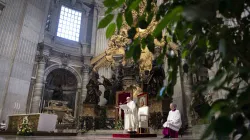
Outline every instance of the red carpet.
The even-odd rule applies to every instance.
[[[157,134],[113,134],[113,136],[112,134],[113,138],[136,138],[151,137],[157,137]]]

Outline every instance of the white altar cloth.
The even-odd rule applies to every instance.
[[[17,114],[11,115],[10,114],[8,123],[11,123],[8,125],[8,129],[13,130],[17,130],[18,125],[14,125],[14,127],[10,121],[13,121],[17,119],[11,119],[18,117],[19,122],[16,123],[21,124],[23,118],[28,117],[33,117],[33,119],[35,115],[38,119],[34,119],[38,121],[39,122],[33,122],[31,123],[32,120],[28,120],[28,124],[32,124],[33,123],[37,124],[37,127],[33,128],[33,131],[48,132],[56,131],[55,130],[58,116],[53,114],[44,114],[38,113],[35,113],[31,114]]]

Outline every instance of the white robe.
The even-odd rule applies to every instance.
[[[179,131],[179,128],[180,130],[182,124],[181,117],[179,110],[171,111],[173,110],[169,111],[169,112],[167,120],[163,125],[164,128],[168,127],[169,128],[175,131]]]
[[[131,102],[127,103],[127,105],[129,108],[129,110],[125,111],[124,124],[124,128],[126,131],[130,129],[132,129],[132,131],[137,131],[137,122],[138,124],[137,118],[138,114],[137,116],[137,110],[136,105],[134,101],[129,101]]]
[[[148,128],[148,122],[149,108],[148,106],[143,106],[142,108],[141,106],[138,110],[138,120],[139,128]]]

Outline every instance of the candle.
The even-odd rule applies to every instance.
[[[13,114],[15,114],[16,110],[16,102],[14,103]]]
[[[21,103],[17,103],[17,114],[19,114],[20,104]]]
[[[16,109],[16,101],[14,104],[14,109]]]

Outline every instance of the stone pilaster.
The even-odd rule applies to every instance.
[[[95,54],[96,40],[97,29],[98,17],[98,11],[96,5],[93,10],[94,10],[93,13],[93,25],[92,23],[93,27],[92,25],[92,30],[91,45],[91,54]]]
[[[193,82],[193,76],[191,72],[190,71],[189,69],[188,73],[186,73],[183,71],[182,71],[183,87],[183,91],[184,89],[183,94],[184,92],[183,96],[184,98],[183,107],[185,114],[185,124],[188,124],[188,126],[192,126],[191,121],[192,121],[191,112],[191,107],[190,109],[192,99],[193,91],[192,92]],[[186,61],[188,60],[182,59],[182,65],[181,69],[183,69],[183,65],[188,62]]]
[[[190,106],[191,106],[192,97],[193,93],[192,92],[192,88],[193,84],[192,79],[193,78],[191,73],[186,73],[188,74],[184,74],[183,79],[185,94],[185,102],[184,106],[185,106],[186,117],[187,121],[186,119],[187,122],[185,122],[189,125],[187,126],[192,126],[191,122],[192,120],[191,114],[191,110]]]
[[[44,84],[44,74],[46,65],[48,58],[48,56],[46,55],[40,54],[37,56],[38,64],[38,68],[36,77],[36,81],[34,89],[34,91],[32,99],[31,109],[31,113],[37,113],[41,112],[39,110],[41,102],[41,98]]]
[[[76,93],[75,106],[74,117],[78,119],[77,116],[79,116],[79,108],[81,107],[78,107],[82,105],[79,100],[79,98],[82,99],[80,98],[81,94],[81,88],[78,87]]]

